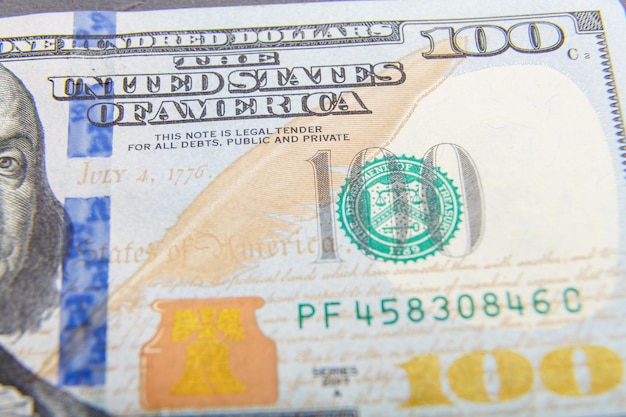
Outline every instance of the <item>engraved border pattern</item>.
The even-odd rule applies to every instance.
[[[626,165],[626,133],[624,126],[620,103],[616,86],[613,68],[609,54],[608,46],[604,32],[596,35],[599,52],[601,53],[600,57],[602,60],[601,64],[604,68],[601,70],[605,73],[604,77],[606,81],[607,92],[613,117],[614,127],[619,138],[618,141],[621,145],[618,149],[623,152],[620,156],[623,158],[622,165]]]

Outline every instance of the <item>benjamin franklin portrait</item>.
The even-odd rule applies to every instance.
[[[72,234],[66,224],[64,209],[52,192],[46,176],[44,133],[33,98],[21,81],[4,67],[0,65],[0,334],[18,337],[29,332],[37,332],[41,324],[59,304],[57,286],[61,265],[65,254],[67,237]],[[0,388],[16,390],[25,398],[32,398],[33,412],[40,417],[79,416],[105,416],[106,414],[77,400],[41,379],[25,367],[0,344]]]

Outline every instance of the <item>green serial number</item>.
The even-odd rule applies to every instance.
[[[525,300],[519,295],[514,295],[507,291],[499,295],[493,292],[487,292],[481,295],[461,294],[454,298],[438,295],[425,302],[422,298],[414,297],[403,300],[396,298],[384,298],[377,302],[354,301],[354,319],[363,321],[369,326],[378,321],[383,325],[393,325],[404,319],[418,324],[429,316],[436,321],[445,321],[452,318],[459,318],[468,320],[481,316],[492,318],[498,317],[502,314],[517,314],[521,316],[528,313],[533,314],[545,315],[555,310],[556,304],[549,299],[554,299],[547,289],[542,288],[535,291],[529,299]],[[341,307],[347,303],[338,301],[326,301],[317,306],[309,303],[298,303],[298,320],[300,329],[304,328],[305,321],[323,314],[325,327],[329,329],[332,319],[340,317]],[[567,287],[558,295],[562,300],[562,307],[569,313],[579,313],[583,307],[581,294],[579,290],[575,288]]]

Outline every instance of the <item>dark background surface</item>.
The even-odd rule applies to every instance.
[[[91,10],[109,10],[128,11],[158,9],[199,7],[216,6],[248,5],[255,4],[270,4],[293,3],[300,2],[303,0],[181,0],[0,0],[0,16],[9,16],[50,11]],[[311,2],[332,1],[330,0],[305,0]],[[619,0],[625,8],[626,8],[626,0]],[[563,0],[563,6],[567,6],[567,1]]]

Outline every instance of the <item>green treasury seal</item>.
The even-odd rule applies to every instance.
[[[339,196],[339,219],[348,236],[362,251],[379,259],[405,262],[418,260],[433,254],[449,243],[460,223],[461,205],[457,189],[449,178],[436,167],[427,167],[422,160],[404,156],[379,159],[367,163],[357,172],[351,173]]]

